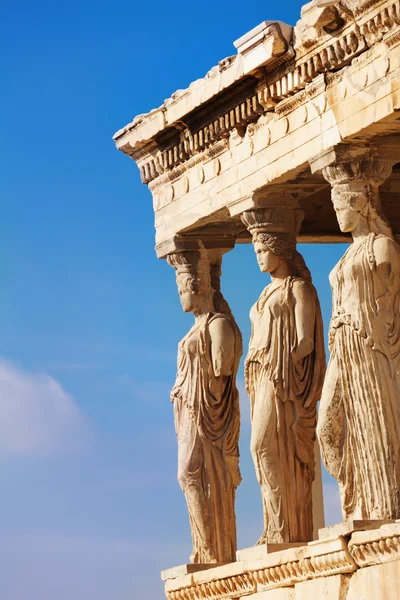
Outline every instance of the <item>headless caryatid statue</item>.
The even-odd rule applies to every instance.
[[[241,335],[230,310],[220,291],[219,279],[222,254],[208,252],[203,249],[196,251],[185,251],[170,255],[167,260],[176,270],[177,283],[183,310],[194,313],[195,323],[179,344],[177,378],[171,393],[178,444],[178,479],[186,498],[193,541],[192,563],[221,563],[235,561],[236,548],[235,493],[240,481],[238,440],[240,424],[239,395],[236,386],[236,377],[242,350]]]
[[[319,302],[309,271],[301,255],[297,252],[295,232],[301,222],[303,211],[271,208],[244,212],[241,218],[252,234],[254,248],[261,271],[271,275],[271,282],[263,291],[250,313],[252,332],[245,367],[246,388],[250,398],[252,425],[251,447],[257,478],[261,488],[264,516],[264,531],[258,543],[282,543],[308,541],[313,539],[312,487],[315,474],[314,446],[316,437],[317,405],[322,387],[325,370],[325,358],[322,320]]]
[[[390,174],[390,166],[380,161],[365,160],[341,164],[324,169],[324,176],[333,185],[332,198],[340,229],[352,234],[353,242],[330,275],[333,298],[333,315],[330,327],[329,343],[331,354],[321,400],[318,433],[323,459],[328,470],[339,482],[344,519],[400,519],[400,320],[399,313],[400,291],[400,249],[381,210],[378,187]]]

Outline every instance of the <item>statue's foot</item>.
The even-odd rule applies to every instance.
[[[214,564],[218,562],[216,558],[213,555],[213,554],[208,551],[203,550],[201,553],[197,551],[198,552],[193,553],[190,558],[190,562],[193,564]]]
[[[265,530],[262,535],[257,542],[256,545],[263,545],[267,543],[267,534]]]

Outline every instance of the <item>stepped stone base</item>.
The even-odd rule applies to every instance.
[[[274,600],[308,600],[312,599],[337,600],[398,600],[400,596],[400,521],[383,525],[379,522],[358,522],[356,526],[344,523],[331,530],[344,532],[300,546],[271,552],[239,551],[237,562],[190,572],[180,569],[163,571],[167,600]],[[169,572],[171,577],[164,578]],[[186,574],[172,576],[182,572]],[[321,534],[326,535],[326,529]]]

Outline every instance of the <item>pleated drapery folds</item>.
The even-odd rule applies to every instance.
[[[330,329],[330,344],[331,356],[322,395],[318,430],[322,454],[327,470],[339,481],[344,519],[396,519],[400,517],[400,318],[399,311],[400,289],[400,254],[396,242],[388,236],[371,233],[360,242],[352,245],[332,272],[330,277],[333,293],[333,316]],[[389,274],[380,272],[377,265],[374,246],[377,242],[386,246],[393,259]]]
[[[193,553],[190,560],[194,563],[231,562],[235,560],[236,546],[235,493],[241,479],[239,468],[239,451],[238,447],[240,424],[239,395],[236,386],[236,377],[242,350],[241,335],[233,318],[229,314],[209,313],[199,324],[195,324],[179,344],[177,380],[170,396],[174,404],[175,424],[178,442],[178,479],[186,497],[192,533]],[[235,334],[235,358],[231,374],[223,379],[221,384],[215,385],[211,352],[210,323],[216,319],[228,320]]]
[[[311,283],[299,277],[288,277],[278,286],[271,284],[264,289],[258,301],[251,310],[252,334],[245,366],[246,388],[251,400],[252,428],[251,448],[257,476],[261,487],[264,515],[264,532],[258,543],[269,542],[277,543],[312,540],[313,532],[312,503],[312,484],[315,472],[314,447],[317,414],[316,405],[320,395],[325,371],[325,360],[322,319],[317,294]],[[314,349],[300,361],[296,361],[291,357],[298,344],[295,311],[296,296],[301,296],[302,286],[306,286],[315,306]]]

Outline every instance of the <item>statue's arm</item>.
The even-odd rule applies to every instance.
[[[295,300],[295,306],[294,310],[296,331],[297,335],[297,345],[295,349],[292,353],[292,357],[296,362],[301,360],[313,351],[314,347],[315,314],[316,310],[315,301],[315,294],[311,286],[305,283],[296,283],[293,288],[293,293]]]
[[[232,372],[235,359],[235,335],[231,324],[228,319],[221,317],[212,320],[209,326],[209,330],[211,341],[211,356],[214,374],[215,377],[228,377]]]
[[[393,297],[396,293],[399,282],[400,270],[400,249],[397,243],[393,240],[387,237],[383,237],[375,239],[374,246],[374,253],[376,268],[377,279],[375,286],[376,302],[380,311],[391,310],[393,309],[392,305]]]

